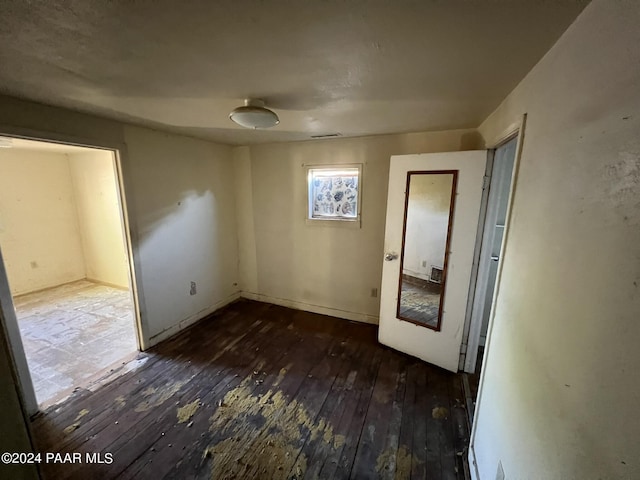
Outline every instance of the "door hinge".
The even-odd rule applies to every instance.
[[[485,190],[489,187],[491,178],[490,176],[485,175],[483,178],[483,187],[482,185],[483,190]]]

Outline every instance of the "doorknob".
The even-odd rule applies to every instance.
[[[398,254],[391,252],[387,252],[384,257],[385,261],[392,261],[398,258]]]

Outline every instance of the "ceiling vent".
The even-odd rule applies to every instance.
[[[330,133],[332,134],[327,134],[311,135],[311,138],[315,139],[330,138],[340,137],[342,135],[339,133]]]

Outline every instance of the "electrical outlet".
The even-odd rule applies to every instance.
[[[426,260],[423,260],[422,263],[422,267],[425,268],[426,268],[427,264]]]
[[[197,292],[196,283],[192,281],[191,283],[190,281],[190,295],[192,296],[196,294]]]
[[[376,298],[377,298],[378,294],[378,289],[376,288],[372,288],[371,291],[371,297]]]

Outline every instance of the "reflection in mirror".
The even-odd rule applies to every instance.
[[[457,171],[434,171],[430,172],[408,172],[403,235],[397,318],[440,331],[443,300],[445,288],[448,252],[457,177]]]

